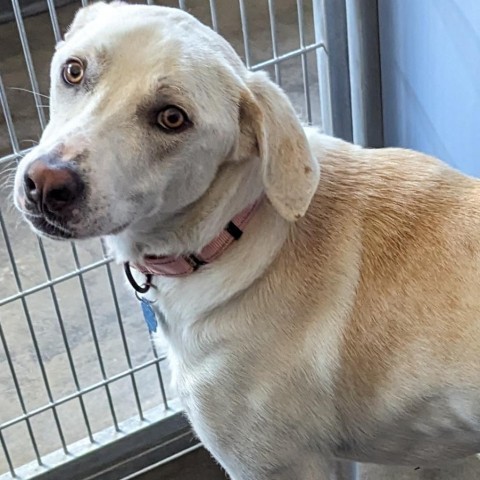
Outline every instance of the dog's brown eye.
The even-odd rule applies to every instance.
[[[64,65],[62,73],[63,78],[66,83],[70,85],[77,85],[81,83],[84,77],[85,72],[85,68],[83,63],[80,59],[76,58],[70,58]]]
[[[185,126],[188,120],[188,119],[185,113],[177,107],[169,106],[160,111],[157,117],[157,122],[159,126],[166,130],[173,131],[178,130]]]

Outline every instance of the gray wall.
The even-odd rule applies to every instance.
[[[380,33],[385,144],[413,148],[436,156],[469,174],[480,176],[480,0],[379,0]]]

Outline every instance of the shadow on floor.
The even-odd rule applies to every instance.
[[[207,451],[203,449],[199,449],[157,469],[134,478],[137,480],[202,480],[228,480],[228,478],[220,469]]]
[[[439,470],[432,470],[416,469],[412,467],[388,467],[373,465],[362,465],[360,469],[360,480],[475,480],[480,479],[480,465],[476,457],[472,457],[461,463]],[[146,474],[135,477],[135,480],[227,480],[229,479],[220,469],[207,451],[202,448],[180,458]]]

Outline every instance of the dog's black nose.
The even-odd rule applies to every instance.
[[[24,179],[24,187],[26,199],[41,211],[47,210],[52,213],[61,214],[75,203],[80,197],[84,190],[84,183],[80,176],[70,164],[58,157],[49,155],[38,158],[32,163],[25,174]]]

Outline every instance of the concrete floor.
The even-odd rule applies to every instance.
[[[25,305],[18,300],[0,307],[0,319],[28,412],[50,402],[26,320],[26,310],[30,315],[50,386],[52,398],[59,399],[76,391],[60,330],[53,295],[57,298],[80,386],[86,388],[103,379],[94,345],[87,306],[77,277],[57,284],[53,290],[45,289],[27,297]],[[31,89],[15,22],[0,25],[0,69],[20,146],[27,149],[39,139],[41,128],[32,94],[14,88]],[[84,277],[91,317],[98,339],[107,377],[122,373],[128,366],[106,268],[102,267],[86,273]],[[47,279],[38,242],[11,207],[8,185],[0,191],[0,207],[10,239],[23,289],[35,287]],[[125,291],[121,269],[114,266],[112,273],[132,364],[136,366],[153,358],[148,336],[135,299]],[[54,39],[48,14],[44,14],[24,20],[41,93],[48,95],[48,68],[54,44]],[[463,466],[441,472],[426,472],[410,469],[362,468],[362,480],[390,479],[395,480],[420,479],[480,479],[479,468],[475,459]],[[267,1],[247,0],[252,65],[272,57]],[[161,473],[151,473],[147,478],[215,479],[224,477],[207,455],[200,451],[161,469]],[[281,55],[299,47],[296,7],[295,0],[276,1],[278,50]],[[22,414],[19,404],[5,352],[0,345],[0,425]],[[286,61],[279,69],[280,79],[302,118],[307,119],[300,58]],[[244,55],[238,2],[234,0],[217,1],[220,32]],[[86,437],[86,427],[82,417],[78,400],[70,400],[57,409],[67,444]],[[51,277],[55,278],[76,269],[71,244],[45,241],[44,246]],[[5,430],[4,437],[14,464],[18,466],[32,460],[34,455],[24,422]],[[85,395],[85,404],[92,430],[99,431],[112,425],[105,389],[101,388]],[[60,439],[51,413],[43,413],[32,418],[32,427],[42,455],[60,448]],[[111,384],[111,397],[119,420],[130,418],[137,413],[130,377]],[[162,403],[156,372],[153,367],[134,375],[144,410]],[[0,300],[17,292],[4,238],[0,234]],[[318,124],[320,120],[317,73],[315,53],[308,54],[310,94],[313,121]],[[80,265],[87,266],[103,257],[99,241],[88,241],[77,244]],[[207,23],[211,20],[207,0],[186,1],[192,13]],[[12,152],[5,120],[0,115],[0,158]],[[306,44],[314,42],[311,2],[304,0],[306,24]],[[71,20],[79,2],[57,10],[59,21],[63,31]],[[2,164],[0,183],[5,183],[13,165]],[[8,469],[5,458],[0,448],[0,474]],[[164,366],[163,372],[168,385],[168,369]],[[177,5],[173,0],[162,4]],[[48,117],[48,108],[41,109]]]

